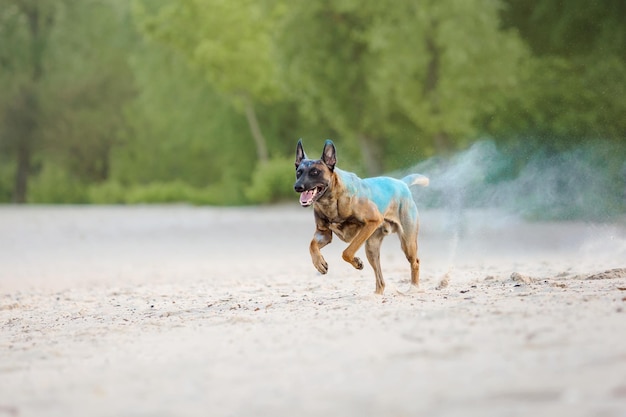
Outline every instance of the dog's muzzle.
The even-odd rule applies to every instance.
[[[306,207],[311,205],[322,195],[326,187],[318,186],[309,190],[305,190],[300,192],[300,199],[299,199],[301,206]]]

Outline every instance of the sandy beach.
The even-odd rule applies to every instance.
[[[387,285],[384,296],[374,296],[374,276],[369,264],[360,272],[340,259],[346,244],[336,239],[323,250],[330,272],[320,276],[311,263],[307,247],[314,231],[313,213],[294,204],[259,208],[213,208],[184,206],[86,207],[0,207],[0,416],[560,416],[626,416],[626,218],[607,224],[576,222],[528,222],[499,211],[469,211],[458,217],[444,211],[421,211],[420,254],[422,271],[421,292],[404,294],[409,288],[409,268],[395,235],[384,240],[381,262]]]

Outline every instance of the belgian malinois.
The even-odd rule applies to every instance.
[[[385,286],[380,265],[380,248],[383,238],[394,231],[399,235],[402,249],[411,266],[411,284],[419,287],[419,259],[417,255],[417,239],[419,226],[418,211],[408,186],[415,185],[428,185],[428,178],[418,174],[412,174],[400,180],[388,177],[380,177],[361,179],[354,174],[336,168],[336,150],[332,140],[326,140],[321,158],[316,160],[307,159],[300,139],[297,144],[295,164],[297,180],[294,185],[294,190],[300,194],[300,204],[304,207],[313,206],[316,229],[310,245],[310,252],[314,266],[321,274],[326,274],[329,266],[319,250],[331,242],[333,233],[349,244],[342,254],[342,258],[357,269],[363,269],[363,262],[355,255],[361,246],[365,243],[366,256],[374,270],[376,278],[376,294],[382,294]]]

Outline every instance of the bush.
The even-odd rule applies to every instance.
[[[38,175],[33,177],[29,183],[28,198],[28,203],[47,204],[71,204],[84,203],[88,202],[88,187],[60,167],[52,164],[46,164]]]
[[[295,180],[295,172],[292,158],[274,158],[266,163],[257,165],[252,177],[251,185],[245,189],[245,195],[249,203],[258,204],[262,204],[273,203],[294,198],[293,184]]]
[[[191,203],[201,205],[211,205],[234,206],[247,204],[247,200],[245,196],[244,185],[237,181],[233,180],[225,180],[225,181],[212,185],[201,190],[201,193],[197,194]]]
[[[15,167],[15,164],[0,160],[0,203],[10,202],[12,198],[14,184],[13,183]]]
[[[208,187],[194,187],[182,181],[160,182],[153,182],[148,184],[125,186],[115,181],[93,185],[88,189],[89,202],[96,204],[138,204],[161,203],[188,203],[198,205],[238,205],[245,203],[240,184],[219,183]]]
[[[88,194],[89,202],[95,204],[121,204],[126,203],[126,189],[119,183],[115,181],[108,181],[108,182],[92,185],[88,188]]]
[[[130,204],[147,203],[166,203],[189,202],[190,198],[193,193],[193,188],[182,181],[173,181],[171,182],[155,182],[144,185],[130,187],[127,191],[125,198],[125,202]]]

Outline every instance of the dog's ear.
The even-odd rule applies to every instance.
[[[331,140],[326,140],[323,151],[321,160],[333,171],[337,161],[336,158],[336,150],[334,145]]]
[[[302,140],[300,138],[297,144],[296,155],[295,164],[296,170],[302,161],[302,160],[307,159],[307,157],[304,151],[302,144]]]

